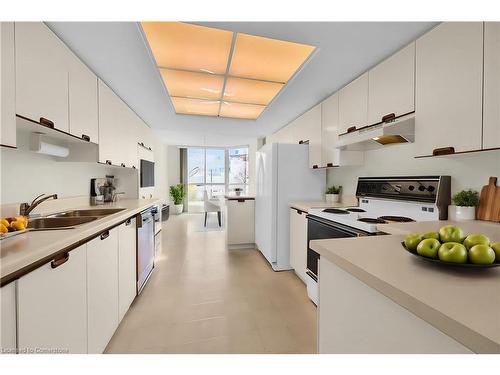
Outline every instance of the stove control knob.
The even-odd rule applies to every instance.
[[[421,185],[420,185],[418,189],[418,190],[422,192],[426,190],[425,186]]]
[[[435,190],[435,187],[431,185],[430,185],[427,187],[427,191],[432,192]]]
[[[416,188],[412,185],[409,185],[408,189],[411,191],[412,191]]]

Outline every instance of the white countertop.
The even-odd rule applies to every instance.
[[[459,225],[467,233],[483,233],[489,236],[492,241],[500,241],[500,224],[477,221],[462,222],[442,221],[387,224],[380,225],[381,231],[399,234],[354,238],[319,240],[311,241],[311,247],[323,257],[335,264],[448,335],[477,353],[500,353],[500,267],[485,269],[464,269],[440,266],[423,261],[406,252],[401,245],[406,233],[438,230],[441,226],[449,224]]]
[[[118,202],[95,206],[83,206],[73,207],[70,209],[124,208],[124,210],[76,227],[72,229],[59,230],[31,231],[9,238],[0,241],[0,276],[3,284],[10,281],[12,275],[32,266],[34,263],[39,262],[72,245],[123,221],[158,203],[158,199],[123,199]]]
[[[335,208],[350,207],[357,206],[358,202],[356,197],[343,197],[341,202],[332,203],[324,201],[294,201],[289,203],[290,208],[294,208],[306,212],[313,208]]]

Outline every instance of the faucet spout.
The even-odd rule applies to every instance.
[[[38,196],[33,200],[31,204],[24,202],[26,203],[21,203],[20,208],[20,215],[24,216],[28,216],[32,210],[42,203],[43,202],[51,198],[56,199],[58,198],[57,194],[47,195],[49,196],[43,196],[46,194],[43,194]]]

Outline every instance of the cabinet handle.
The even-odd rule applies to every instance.
[[[65,263],[69,260],[69,253],[63,253],[62,255],[54,259],[51,263],[51,268],[54,269],[60,266]]]
[[[139,144],[143,147],[145,147],[143,142],[142,142]]]
[[[302,144],[305,142],[302,140],[301,140],[297,143]]]
[[[395,120],[396,116],[395,113],[391,113],[389,114],[388,114],[382,117],[382,121],[383,123],[387,123]]]
[[[152,151],[151,147],[148,147],[149,150]]]
[[[326,166],[329,167],[334,167],[333,163],[327,163]]]
[[[125,167],[125,164],[123,163],[121,163],[121,167]]]
[[[104,232],[100,235],[100,239],[103,240],[109,237],[109,230],[108,230]]]
[[[131,167],[134,169],[136,169],[136,166],[134,165]]]
[[[348,128],[347,129],[347,133],[350,133],[356,131],[357,127],[356,129],[356,126],[352,126]]]
[[[111,160],[106,160],[106,162],[105,163],[109,165],[113,165],[112,164]]]
[[[318,165],[313,165],[312,169],[313,168],[314,169],[318,169]]]
[[[243,203],[247,200],[243,199],[237,199],[237,202],[242,203]]]
[[[131,219],[130,218],[125,222],[125,226],[129,226],[131,223]]]
[[[433,156],[445,155],[454,154],[455,152],[455,151],[454,147],[450,146],[449,147],[437,148],[433,150]]]
[[[90,136],[83,134],[82,134],[81,138],[86,141],[89,142],[90,142]]]
[[[54,122],[46,118],[42,117],[40,117],[39,122],[42,125],[50,128],[54,128],[55,125]]]

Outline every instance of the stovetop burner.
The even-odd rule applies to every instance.
[[[380,218],[359,218],[358,221],[359,221],[372,224],[382,224],[387,223],[386,221]]]
[[[324,209],[323,212],[335,214],[349,214],[349,212],[345,210],[332,208],[326,208],[328,209]]]
[[[359,208],[348,208],[347,211],[352,212],[367,212],[363,209]]]
[[[407,217],[399,216],[380,216],[378,219],[385,221],[392,222],[413,222],[416,221],[412,219]]]

